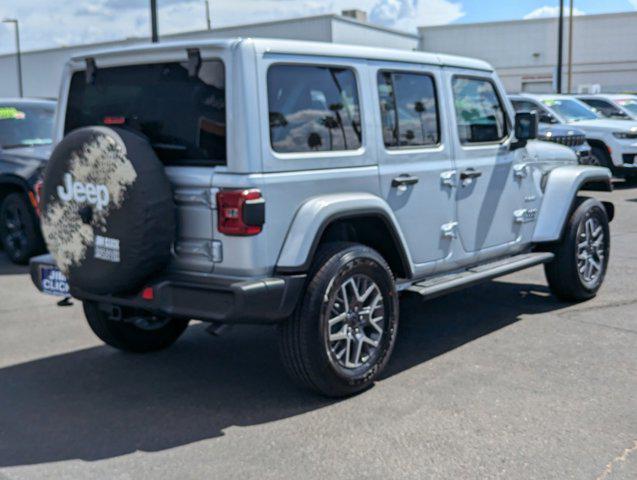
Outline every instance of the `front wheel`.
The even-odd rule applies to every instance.
[[[558,298],[569,301],[582,301],[594,297],[602,284],[606,273],[610,250],[610,237],[608,216],[604,207],[599,201],[591,198],[578,198],[578,203],[569,219],[562,240],[554,247],[555,258],[552,262],[545,264],[545,273],[551,290]]]
[[[351,395],[368,388],[383,370],[388,361],[394,346],[398,324],[398,301],[393,275],[383,257],[374,250],[363,245],[347,243],[335,243],[324,246],[319,252],[310,270],[309,281],[304,296],[291,318],[281,325],[280,338],[280,348],[286,370],[296,382],[305,387],[330,397],[341,397]]]
[[[130,352],[141,353],[156,351],[164,349],[170,346],[179,338],[186,328],[189,322],[185,319],[173,319],[165,317],[158,317],[131,309],[123,309],[121,319],[114,320],[110,318],[108,313],[100,308],[95,302],[84,302],[83,306],[86,319],[91,329],[103,342],[117,349]]]

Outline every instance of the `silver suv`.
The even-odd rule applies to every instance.
[[[239,323],[279,324],[283,363],[295,381],[328,396],[351,395],[371,385],[389,361],[398,330],[399,294],[409,292],[430,298],[527,267],[544,264],[551,290],[561,298],[578,301],[593,297],[603,282],[609,254],[609,225],[614,206],[581,195],[583,190],[611,190],[610,171],[604,168],[578,165],[575,154],[564,146],[536,141],[537,121],[532,113],[515,114],[491,66],[478,60],[423,53],[301,42],[245,39],[164,44],[96,54],[70,60],[64,75],[57,124],[57,145],[47,166],[41,199],[43,233],[51,254],[31,261],[32,279],[42,292],[81,299],[90,328],[106,343],[122,350],[141,352],[163,349],[176,341],[192,318],[212,323],[213,327]]]

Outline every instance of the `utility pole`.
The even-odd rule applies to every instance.
[[[2,23],[12,23],[14,26],[16,51],[17,71],[18,85],[19,95],[22,99],[23,95],[24,97],[23,86],[22,70],[21,53],[20,39],[19,28],[19,23],[17,19],[6,18],[2,20]]]
[[[557,72],[557,80],[556,78],[557,93],[560,94],[562,93],[562,78],[563,56],[563,31],[564,9],[564,0],[560,0],[559,14],[558,37],[558,49]]]
[[[158,35],[158,26],[157,19],[158,21],[157,10],[157,0],[150,0],[151,18],[151,27],[152,35],[151,39],[152,43],[158,43],[159,40]]]
[[[210,9],[209,0],[204,0],[205,4],[206,19],[207,25],[207,29],[210,30],[212,29],[211,20]]]
[[[569,26],[569,35],[568,66],[568,93],[573,93],[573,29],[574,21],[573,17],[574,13],[574,0],[570,0]]]

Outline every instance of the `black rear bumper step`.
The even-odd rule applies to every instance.
[[[155,314],[175,317],[235,324],[270,324],[283,320],[291,315],[302,292],[306,275],[289,275],[245,281],[197,279],[192,276],[168,275],[149,282],[144,288],[152,287],[152,299],[143,299],[141,293],[126,295],[97,295],[72,286],[70,290],[71,296],[83,301],[92,301],[106,306],[126,307],[135,308]],[[30,263],[31,279],[38,289],[42,290],[40,283],[40,271],[42,267],[56,266],[50,255],[33,258]]]
[[[554,257],[554,253],[544,252],[532,252],[518,255],[504,259],[487,263],[474,267],[450,274],[446,274],[436,277],[414,284],[406,289],[406,291],[416,293],[428,299],[434,298],[486,281],[511,273],[544,263],[550,262]]]

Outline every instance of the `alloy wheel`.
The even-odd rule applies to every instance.
[[[328,353],[331,363],[346,373],[350,373],[367,364],[372,364],[375,360],[379,353],[382,339],[386,329],[386,312],[381,291],[377,284],[368,276],[361,274],[356,274],[345,279],[338,288],[331,291],[326,299],[328,319],[325,323],[327,327],[327,333],[326,337]]]
[[[578,225],[577,237],[578,241],[577,248],[577,264],[579,277],[583,284],[589,288],[595,287],[602,277],[604,272],[605,264],[605,237],[604,230],[599,220],[593,216],[589,216]]]
[[[5,244],[11,251],[12,256],[18,257],[24,253],[28,247],[28,240],[25,223],[22,217],[22,213],[18,206],[9,204],[4,210]]]

